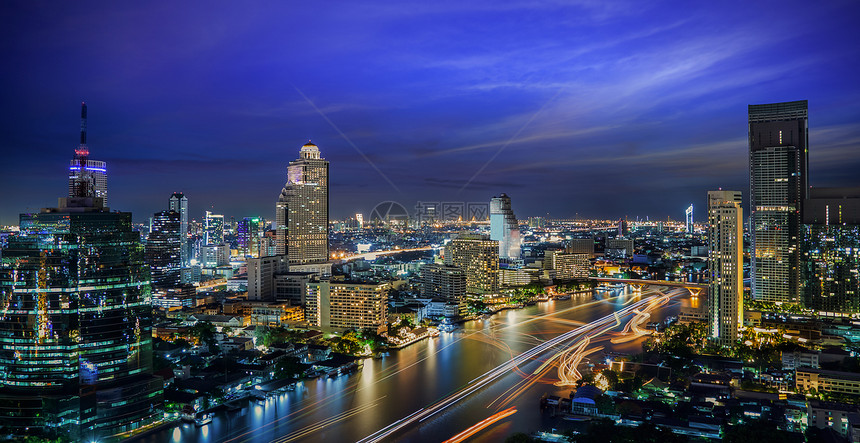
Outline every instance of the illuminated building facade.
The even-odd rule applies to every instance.
[[[276,205],[276,233],[277,239],[276,254],[288,256],[290,264],[299,264],[325,262],[329,259],[328,235],[329,223],[328,175],[329,162],[321,158],[319,148],[309,141],[300,149],[300,158],[289,163],[287,174],[287,182],[282,190]]]
[[[263,242],[263,236],[262,223],[260,217],[246,217],[237,222],[237,234],[239,253],[246,257],[256,257],[265,256],[265,245]],[[261,249],[263,252],[261,255]]]
[[[205,245],[219,245],[224,243],[224,216],[205,211],[204,225]]]
[[[518,221],[512,209],[510,197],[503,193],[498,197],[493,197],[490,202],[490,225],[491,229],[490,238],[499,242],[499,257],[503,259],[519,259],[521,243]]]
[[[421,269],[421,296],[428,298],[437,298],[449,302],[459,303],[464,299],[466,292],[466,277],[464,271],[459,267],[441,264],[425,264]]]
[[[490,295],[498,293],[499,285],[499,251],[498,242],[490,239],[487,235],[467,233],[461,233],[445,247],[445,264],[463,269],[466,279],[466,293],[474,295]]]
[[[20,215],[20,234],[10,239],[0,262],[0,419],[3,432],[15,435],[36,435],[41,431],[64,430],[75,441],[99,441],[163,419],[162,404],[163,380],[152,375],[151,300],[149,277],[139,234],[132,230],[131,213],[111,212],[102,206],[101,199],[90,197],[61,198],[59,208],[43,209],[41,213]]]
[[[152,220],[152,227],[145,246],[145,260],[151,269],[152,288],[160,289],[173,287],[180,283],[181,255],[181,222],[180,214],[171,210],[154,213]]]
[[[749,106],[750,223],[751,243],[751,285],[753,298],[762,301],[796,303],[800,301],[800,269],[803,203],[808,191],[808,140],[807,101],[799,101]]]
[[[81,109],[80,143],[75,152],[75,156],[70,162],[68,181],[68,197],[91,195],[102,199],[104,205],[107,206],[107,169],[106,162],[88,159],[89,153],[87,142],[87,105],[82,102]]]
[[[182,193],[177,193],[172,194],[169,200],[169,210],[176,212],[180,215],[180,225],[179,229],[180,237],[180,262],[182,267],[187,267],[190,263],[190,251],[188,243],[189,224],[188,223],[188,198]]]
[[[579,278],[585,278],[589,276],[590,266],[590,254],[580,253],[563,253],[559,251],[552,253],[547,252],[551,261],[551,268],[556,272],[555,277],[560,280],[569,280]]]
[[[811,188],[810,197],[805,203],[802,250],[803,258],[802,262],[803,302],[805,307],[830,315],[843,315],[860,313],[860,188]]]
[[[376,328],[386,323],[387,315],[387,307],[389,283],[368,283],[324,278],[318,281],[312,281],[307,284],[307,290],[305,312],[306,319],[311,326],[336,329],[347,329]]]
[[[731,346],[738,338],[738,327],[743,324],[743,220],[740,191],[708,191],[709,243],[710,254],[708,262],[710,281],[708,290],[709,328],[710,338],[723,346]]]

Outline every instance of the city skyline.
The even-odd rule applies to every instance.
[[[0,223],[13,224],[19,211],[33,212],[52,204],[77,141],[77,107],[83,99],[90,105],[88,142],[92,156],[110,165],[111,199],[140,221],[163,208],[163,197],[177,191],[188,195],[190,218],[199,220],[205,210],[236,216],[271,216],[270,203],[297,145],[308,139],[323,147],[331,163],[332,219],[369,212],[377,202],[395,200],[411,211],[416,201],[484,201],[503,192],[512,197],[516,214],[616,218],[626,215],[681,219],[688,204],[704,208],[703,189],[747,189],[746,105],[809,99],[810,182],[818,186],[846,186],[860,164],[851,154],[860,138],[858,88],[854,83],[858,33],[850,20],[856,7],[848,3],[812,6],[801,3],[777,10],[755,4],[741,13],[722,6],[674,11],[669,5],[614,5],[432,5],[415,12],[390,5],[369,8],[352,4],[324,12],[307,7],[261,15],[246,9],[199,12],[197,8],[177,6],[168,21],[160,7],[101,6],[98,11],[69,6],[39,10],[29,4],[6,5],[3,52],[17,69],[4,73],[3,110],[4,149],[3,184],[7,192]],[[773,27],[799,30],[794,33],[771,33]],[[638,21],[639,13],[649,13],[654,20]]]

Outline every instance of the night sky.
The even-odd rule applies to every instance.
[[[396,200],[411,210],[418,201],[485,201],[503,191],[511,196],[517,217],[552,216],[683,218],[684,207],[694,202],[698,220],[705,220],[706,191],[720,187],[748,192],[746,125],[747,104],[809,99],[811,184],[818,186],[860,186],[860,5],[856,1],[708,2],[461,1],[414,2],[97,2],[3,2],[0,6],[2,60],[0,93],[2,148],[0,223],[16,223],[18,213],[54,205],[67,191],[67,168],[78,139],[80,101],[88,102],[90,158],[108,162],[110,207],[132,213],[139,222],[165,206],[173,190],[187,194],[193,219],[208,209],[230,216],[274,216],[274,205],[286,177],[286,166],[310,138],[330,163],[331,216],[337,218],[371,210],[378,201]]]

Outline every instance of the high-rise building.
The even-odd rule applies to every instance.
[[[87,106],[82,102],[81,113],[80,143],[75,152],[75,156],[70,162],[68,181],[69,189],[68,197],[73,197],[85,195],[92,195],[102,199],[104,205],[107,206],[107,171],[105,162],[89,159],[89,152],[87,144]]]
[[[206,245],[218,245],[224,243],[224,215],[214,214],[210,211],[206,211],[204,221],[204,233],[205,237],[204,241]]]
[[[620,257],[620,258],[632,256],[634,253],[634,239],[616,238],[606,239],[605,246],[605,255],[612,257]]]
[[[247,259],[248,291],[248,300],[254,300],[273,301],[275,298],[275,279],[276,275],[288,272],[288,264],[286,256],[280,255],[265,257]]]
[[[145,261],[151,267],[152,287],[156,289],[164,289],[176,286],[180,283],[181,255],[181,222],[180,214],[171,210],[155,213],[152,218],[151,231],[147,239],[145,250]]]
[[[801,276],[803,284],[802,300],[805,307],[830,315],[847,315],[860,313],[860,188],[815,188],[810,188],[809,199],[804,202],[804,225],[801,251],[803,255]]]
[[[549,254],[551,262],[551,267],[556,273],[556,278],[560,280],[569,280],[579,278],[585,278],[589,276],[591,264],[590,259],[592,255],[583,253],[563,253],[559,251],[554,251],[554,253]]]
[[[287,254],[290,264],[299,264],[325,262],[329,259],[328,235],[329,223],[328,174],[329,162],[321,158],[319,148],[309,141],[300,149],[300,158],[289,163],[287,174],[287,182],[282,190],[276,205],[276,229],[277,241],[276,254]]]
[[[190,250],[188,242],[189,227],[188,220],[188,199],[182,192],[174,192],[169,199],[169,210],[176,212],[180,215],[180,225],[179,229],[180,239],[180,262],[182,267],[187,267],[190,263]]]
[[[588,238],[577,238],[571,239],[565,242],[565,253],[588,254],[591,259],[594,255],[594,237]]]
[[[498,241],[492,240],[487,235],[467,233],[463,232],[446,245],[444,261],[446,265],[456,266],[464,270],[466,281],[466,293],[474,295],[490,295],[498,293],[499,285],[499,256]]]
[[[691,205],[685,210],[685,212],[686,232],[689,233],[693,233],[693,204],[689,204]]]
[[[796,303],[800,301],[800,244],[802,225],[803,203],[808,191],[808,140],[807,101],[799,101],[749,106],[750,227],[751,239],[751,274],[752,294],[755,299],[764,301]]]
[[[307,284],[307,291],[305,311],[307,320],[310,325],[323,328],[349,329],[376,328],[386,323],[387,315],[387,302],[390,283],[385,282],[371,283],[324,278],[318,281],[312,281]]]
[[[741,193],[737,191],[720,191],[708,191],[709,246],[710,254],[708,263],[710,279],[708,297],[709,321],[709,336],[722,346],[731,346],[738,338],[738,328],[743,322],[743,221],[741,201]]]
[[[449,302],[459,303],[464,299],[466,292],[466,277],[464,271],[459,267],[441,264],[425,264],[421,269],[421,297],[440,299]]]
[[[139,233],[132,230],[131,213],[110,212],[90,188],[88,195],[60,199],[59,207],[43,209],[41,213],[20,215],[20,234],[9,239],[0,261],[0,421],[4,434],[29,435],[61,430],[77,441],[101,441],[162,420],[163,380],[152,375],[152,305],[149,277]]]
[[[518,222],[512,209],[510,197],[503,193],[498,197],[493,197],[490,202],[490,223],[491,231],[490,238],[499,242],[499,257],[505,259],[519,259],[521,242]]]
[[[243,256],[248,257],[256,257],[265,256],[265,247],[263,243],[263,227],[260,217],[245,217],[237,223],[237,236],[239,253]]]

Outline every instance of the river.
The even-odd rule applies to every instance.
[[[599,293],[574,296],[571,300],[546,302],[520,309],[503,311],[487,319],[467,322],[455,331],[421,341],[383,357],[363,360],[363,369],[353,375],[303,381],[295,390],[261,404],[252,402],[238,411],[219,413],[210,424],[200,427],[189,424],[181,424],[135,439],[141,442],[226,442],[235,443],[276,441],[282,443],[303,441],[348,442],[357,441],[463,388],[478,377],[540,343],[612,313],[627,305],[657,292],[648,288],[641,294],[631,292]],[[502,442],[509,434],[566,427],[563,420],[542,414],[539,409],[540,397],[545,394],[567,396],[571,388],[556,387],[553,383],[559,380],[556,368],[551,368],[540,377],[528,377],[559,350],[572,345],[570,340],[564,345],[542,353],[442,411],[395,434],[394,440],[408,442],[443,441],[498,412],[513,406],[517,412],[476,433],[471,442]],[[603,347],[608,351],[631,353],[640,352],[643,337],[619,344],[612,344],[608,338],[616,337],[632,314],[623,319],[622,325],[593,340],[590,346]],[[672,289],[665,292],[676,296],[671,302],[653,311],[650,321],[659,321],[678,314],[680,304],[688,301],[685,289]],[[596,352],[585,358],[600,358],[601,352]]]

